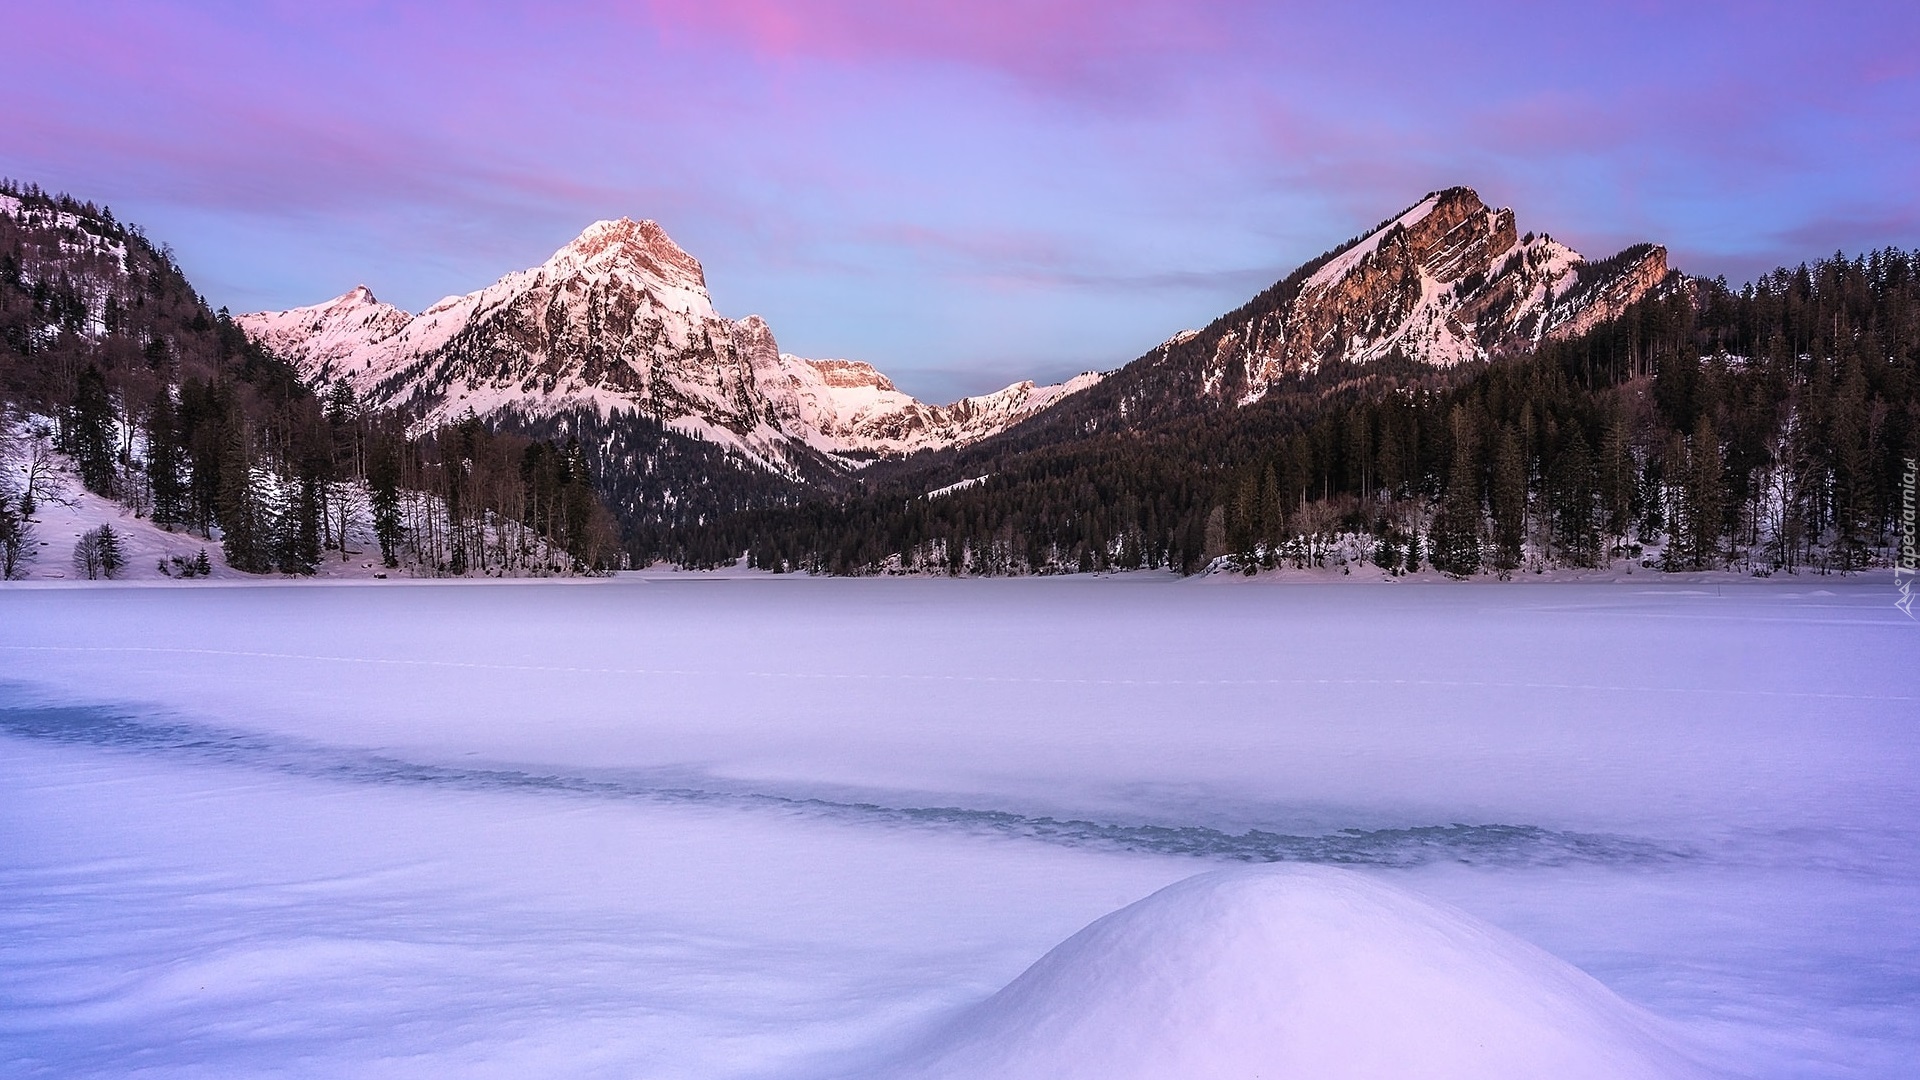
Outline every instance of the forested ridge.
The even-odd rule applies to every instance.
[[[157,525],[219,538],[229,566],[251,572],[313,573],[330,551],[348,559],[355,535],[372,533],[384,564],[432,574],[567,572],[614,565],[620,557],[617,528],[598,497],[580,449],[487,430],[473,421],[410,434],[404,415],[361,408],[344,386],[320,395],[194,291],[167,247],[155,247],[137,227],[118,222],[108,208],[9,181],[0,185],[11,212],[0,214],[0,430],[18,445],[19,471],[0,483],[0,529],[31,527],[36,503],[58,494],[43,451],[55,448],[71,460],[85,489],[116,500]]]
[[[872,468],[858,494],[742,513],[672,534],[660,553],[700,566],[747,556],[755,566],[846,574],[896,569],[961,573],[1029,573],[1161,566],[1189,574],[1203,568],[1326,565],[1337,538],[1355,539],[1368,558],[1393,570],[1431,566],[1457,576],[1640,559],[1665,570],[1854,571],[1888,559],[1902,505],[1905,462],[1920,456],[1920,254],[1890,249],[1779,270],[1737,290],[1720,281],[1690,281],[1575,339],[1447,371],[1405,364],[1321,370],[1247,408],[1223,407],[1038,443],[1029,427],[969,448]],[[934,497],[925,493],[980,476],[984,481]]]

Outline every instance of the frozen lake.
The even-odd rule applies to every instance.
[[[689,577],[612,582],[0,588],[0,1072],[29,1075],[821,1077],[859,1068],[986,997],[1090,921],[1202,870],[1275,859],[1338,865],[1459,908],[1569,962],[1666,1020],[1734,1073],[1766,1077],[1906,1077],[1920,1044],[1920,626],[1894,609],[1886,581],[1746,585],[1270,586],[1146,577],[999,581],[734,579]]]

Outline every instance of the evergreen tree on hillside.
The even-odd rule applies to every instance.
[[[1686,487],[1688,531],[1687,544],[1691,564],[1697,568],[1712,568],[1721,563],[1726,514],[1726,488],[1722,447],[1711,420],[1703,414],[1688,445],[1689,472]]]
[[[1555,541],[1563,558],[1574,567],[1593,567],[1599,565],[1601,545],[1596,511],[1593,455],[1583,434],[1576,426],[1571,433],[1556,460],[1553,500]]]
[[[383,441],[374,450],[369,460],[368,485],[375,535],[380,548],[383,565],[389,568],[398,567],[398,552],[403,536],[399,490],[400,465],[396,451],[390,444]]]
[[[320,557],[320,481],[315,471],[307,470],[299,477],[297,492],[280,537],[278,556],[278,568],[283,574],[310,575],[316,572]]]
[[[97,366],[89,364],[78,376],[73,400],[65,418],[62,448],[74,459],[85,487],[96,494],[111,496],[115,493],[117,436],[115,407],[104,376]]]
[[[236,408],[223,426],[218,473],[216,516],[222,531],[222,545],[228,564],[236,569],[253,573],[266,573],[274,568],[273,547],[265,514],[252,483],[252,456],[247,420]]]
[[[97,541],[97,549],[101,575],[108,578],[117,578],[126,564],[120,535],[109,523],[103,523],[94,530]]]
[[[151,520],[164,528],[188,521],[188,491],[185,479],[185,454],[179,439],[178,420],[171,393],[163,387],[156,393],[147,417],[146,432],[147,451],[146,472],[152,499]]]
[[[1489,502],[1492,533],[1492,566],[1504,576],[1519,568],[1522,561],[1526,533],[1527,483],[1525,459],[1516,434],[1511,425],[1502,425],[1494,451]]]
[[[1429,559],[1434,566],[1451,576],[1463,578],[1477,573],[1481,565],[1480,538],[1480,439],[1475,417],[1465,408],[1456,406],[1451,413],[1452,462],[1441,508],[1431,528]]]
[[[1835,531],[1833,555],[1836,568],[1846,573],[1864,566],[1868,558],[1868,545],[1876,526],[1872,433],[1872,421],[1864,375],[1858,362],[1850,363],[1832,401],[1827,443],[1832,477],[1832,521]]]
[[[1596,478],[1601,528],[1606,538],[1603,555],[1610,556],[1615,545],[1624,545],[1634,522],[1636,469],[1633,456],[1631,430],[1624,410],[1616,404],[1609,412],[1607,428],[1598,461]]]

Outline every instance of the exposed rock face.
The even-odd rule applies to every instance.
[[[1643,257],[1589,265],[1578,253],[1544,235],[1518,237],[1512,210],[1488,208],[1470,188],[1452,188],[1432,195],[1324,263],[1307,278],[1291,300],[1222,335],[1215,348],[1216,376],[1205,385],[1224,392],[1231,364],[1244,365],[1239,404],[1259,399],[1276,379],[1314,370],[1329,362],[1365,363],[1393,356],[1444,367],[1484,357],[1504,346],[1536,343],[1550,334],[1574,334],[1608,318],[1668,281],[1664,249],[1648,248]]]
[[[443,300],[416,316],[378,302],[364,286],[325,304],[240,317],[240,324],[314,381],[347,381],[370,404],[411,409],[425,426],[467,414],[535,417],[588,407],[603,416],[636,412],[728,447],[775,470],[788,471],[803,446],[849,468],[859,459],[966,442],[990,435],[1098,378],[1090,375],[1049,388],[1021,382],[991,395],[939,406],[918,402],[863,362],[813,361],[782,354],[770,327],[756,315],[732,321],[714,311],[699,261],[676,245],[655,222],[598,221],[540,266],[511,274],[481,291]]]
[[[1555,312],[1562,317],[1547,333],[1547,337],[1559,339],[1575,337],[1600,324],[1620,316],[1630,304],[1661,289],[1678,276],[1668,265],[1666,248],[1656,245],[1639,245],[1614,257],[1604,272],[1590,275],[1591,280],[1581,287],[1564,295],[1556,301]]]

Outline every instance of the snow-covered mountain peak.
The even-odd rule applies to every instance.
[[[331,300],[280,312],[266,312],[240,316],[237,322],[270,350],[301,367],[311,378],[338,378],[341,371],[405,329],[413,319],[411,312],[379,301],[368,287],[362,284]]]
[[[398,313],[411,319],[411,314],[379,300],[367,285],[361,284],[332,300],[307,308],[294,310],[315,312],[316,318],[346,318],[373,319],[377,321],[389,321],[389,313]]]
[[[704,271],[698,260],[675,243],[658,223],[650,219],[637,221],[623,217],[619,219],[596,221],[552,256],[542,268],[567,273],[590,272],[594,270],[633,269],[662,282],[685,288],[705,289]]]
[[[700,262],[677,245],[654,220],[619,219],[595,222],[538,266],[508,274],[481,290],[443,300],[416,317],[379,302],[364,285],[321,305],[241,316],[240,324],[315,382],[345,380],[371,404],[406,408],[422,427],[455,419],[469,412],[535,421],[588,409],[607,420],[622,412],[651,418],[779,471],[796,471],[805,459],[850,467],[871,457],[968,442],[991,435],[1095,380],[1086,376],[1061,386],[1037,387],[1028,382],[945,406],[925,404],[905,394],[870,364],[846,359],[810,360],[781,353],[771,328],[758,315],[732,321],[714,311]]]

